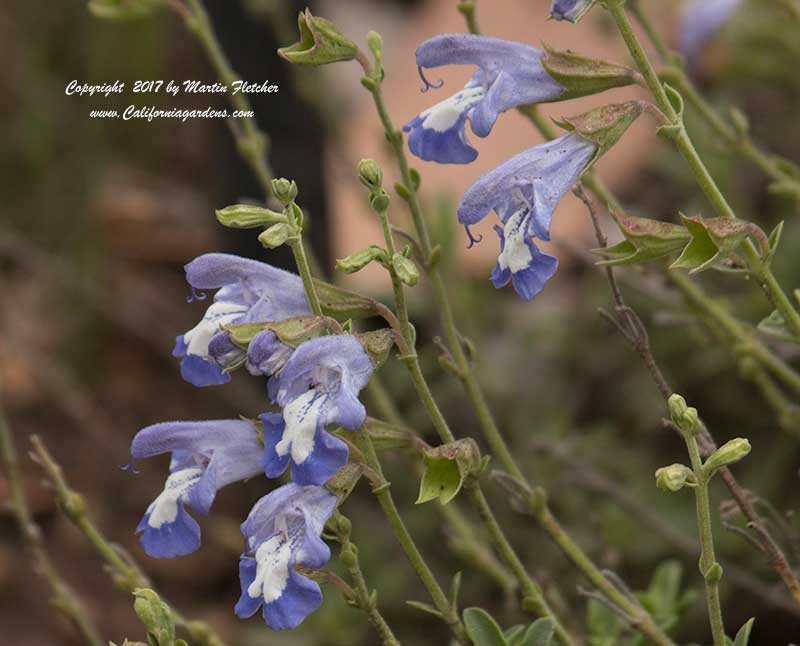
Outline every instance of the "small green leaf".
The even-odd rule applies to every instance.
[[[769,249],[766,261],[769,264],[772,260],[780,242],[783,233],[784,221],[780,221],[768,236],[768,247]]]
[[[778,310],[774,310],[771,314],[758,323],[758,329],[764,333],[781,339],[782,340],[796,343],[797,339],[793,335],[791,331],[786,327],[784,317]]]
[[[522,646],[522,641],[526,627],[522,624],[518,624],[507,629],[504,633],[504,637],[509,645],[510,646]]]
[[[521,646],[550,646],[554,635],[555,625],[551,618],[541,618],[531,623],[525,633],[524,638],[521,643]]]
[[[704,226],[696,220],[682,216],[684,223],[692,238],[676,261],[671,265],[669,269],[688,268],[691,273],[708,269],[718,257],[719,249]]]
[[[502,631],[494,619],[483,608],[471,607],[463,610],[463,620],[468,635],[473,642],[475,646],[508,646]]]
[[[336,269],[346,274],[356,273],[370,264],[375,261],[385,265],[388,261],[387,251],[377,245],[370,245],[364,248],[336,261]]]
[[[749,642],[750,635],[754,624],[755,618],[751,618],[741,627],[737,633],[734,641],[732,646],[748,646]]]
[[[441,614],[433,605],[427,603],[413,600],[409,600],[405,602],[408,606],[416,609],[426,613],[431,614],[439,618],[443,617]]]

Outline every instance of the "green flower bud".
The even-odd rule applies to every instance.
[[[727,442],[716,450],[706,461],[704,465],[704,470],[709,477],[722,467],[728,465],[736,463],[750,453],[751,447],[749,440],[742,438],[736,438]]]
[[[672,421],[681,431],[695,435],[702,431],[702,426],[696,409],[688,406],[684,398],[677,394],[672,394],[668,401],[668,405]]]
[[[279,223],[273,225],[261,233],[258,237],[259,242],[266,248],[276,248],[284,244],[290,236],[291,232],[289,226],[284,223]]]
[[[685,486],[693,486],[694,474],[690,468],[682,464],[677,463],[665,467],[659,468],[655,473],[656,483],[657,487],[665,491],[675,492],[680,490]]]
[[[373,159],[362,159],[358,164],[359,179],[363,185],[371,191],[376,191],[382,187],[382,171]]]
[[[232,205],[216,211],[217,220],[224,226],[231,228],[245,229],[269,226],[276,223],[286,223],[286,216],[268,209],[246,204]]]
[[[419,276],[419,271],[414,262],[410,259],[396,252],[392,258],[392,265],[395,272],[402,282],[410,286],[414,286],[418,282]]]
[[[295,181],[283,178],[272,179],[272,190],[276,199],[286,206],[295,200],[299,190]]]
[[[373,195],[370,201],[370,205],[373,210],[378,213],[385,213],[388,208],[390,201],[389,196],[385,192],[381,190],[378,194]]]
[[[380,60],[382,54],[383,42],[381,35],[377,32],[373,31],[369,31],[367,35],[367,44],[371,52],[372,52],[376,59]]]
[[[175,632],[174,621],[168,605],[162,601],[152,589],[134,589],[134,610],[149,634],[155,638],[155,643],[159,646],[171,646],[174,642]]]
[[[298,21],[300,40],[296,43],[278,50],[278,54],[291,63],[313,65],[321,65],[355,59],[359,49],[352,41],[344,36],[333,23],[323,18],[313,16],[308,9],[299,14]]]
[[[343,550],[340,554],[340,559],[343,564],[348,568],[352,568],[358,565],[358,560],[356,555],[353,551],[349,550]]]
[[[387,257],[385,250],[376,245],[371,245],[344,258],[336,260],[336,268],[343,273],[350,274],[357,272],[376,260],[382,263],[386,263]]]

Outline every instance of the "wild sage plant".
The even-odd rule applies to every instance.
[[[400,174],[393,199],[384,187],[382,168],[367,158],[354,168],[383,234],[383,242],[355,251],[335,263],[338,271],[351,274],[375,263],[386,271],[393,290],[391,306],[315,277],[303,237],[308,223],[296,182],[273,178],[265,160],[266,140],[253,121],[233,125],[239,149],[265,188],[266,205],[237,204],[220,209],[216,215],[222,226],[255,230],[265,250],[289,245],[297,264],[297,275],[255,260],[219,253],[204,254],[185,265],[192,302],[206,302],[199,324],[175,339],[182,378],[198,387],[218,387],[250,375],[266,382],[262,411],[236,411],[231,419],[155,423],[132,438],[130,471],[144,458],[169,452],[171,461],[163,490],[155,495],[136,530],[149,557],[170,558],[193,552],[201,546],[200,526],[192,514],[209,515],[218,489],[259,475],[276,481],[242,522],[243,548],[239,563],[241,594],[233,610],[243,619],[259,612],[271,630],[293,629],[322,604],[321,583],[334,585],[350,604],[364,611],[383,645],[400,644],[360,566],[345,502],[358,481],[366,480],[430,601],[412,604],[444,621],[455,644],[483,646],[523,646],[585,643],[583,623],[554,604],[525,565],[524,546],[513,544],[482,490],[491,479],[503,488],[513,508],[539,525],[590,583],[594,612],[611,611],[604,629],[590,628],[592,644],[674,644],[675,617],[661,617],[644,595],[635,596],[616,575],[600,569],[559,522],[544,491],[520,467],[491,411],[476,374],[475,350],[459,332],[440,266],[441,249],[432,237],[419,194],[422,179],[407,154],[443,164],[468,164],[478,156],[467,131],[485,139],[505,112],[518,108],[548,140],[521,151],[484,175],[464,192],[454,216],[465,229],[468,246],[483,242],[469,228],[495,212],[499,254],[490,279],[498,290],[509,284],[530,308],[557,270],[559,262],[533,241],[549,241],[552,217],[563,196],[574,189],[596,218],[586,187],[607,207],[623,239],[609,247],[599,227],[597,255],[608,276],[615,308],[608,317],[641,356],[665,400],[665,425],[686,443],[688,462],[654,468],[657,487],[669,492],[692,491],[695,499],[701,571],[714,646],[747,645],[754,620],[740,627],[726,624],[718,590],[727,580],[715,556],[709,481],[722,478],[748,520],[753,539],[783,581],[789,603],[800,604],[800,584],[790,563],[728,468],[751,452],[750,441],[739,437],[717,447],[699,413],[669,387],[649,346],[643,322],[624,301],[614,273],[617,267],[655,261],[704,320],[719,330],[730,351],[750,360],[756,381],[786,429],[796,433],[800,377],[793,367],[695,285],[691,276],[705,270],[737,272],[757,282],[774,311],[758,327],[795,345],[800,341],[800,313],[771,270],[783,226],[767,234],[756,224],[738,218],[696,149],[684,123],[684,98],[734,150],[756,163],[784,194],[800,197],[800,171],[791,163],[768,156],[749,138],[743,116],[720,117],[693,86],[692,75],[701,47],[736,9],[739,2],[687,3],[681,40],[683,58],[662,43],[638,0],[552,1],[551,17],[577,24],[590,11],[606,11],[629,50],[635,68],[548,46],[543,48],[480,34],[474,0],[458,2],[470,33],[437,35],[421,43],[415,53],[424,91],[432,96],[442,85],[429,79],[432,68],[463,64],[475,69],[466,85],[397,128],[385,104],[382,37],[373,31],[366,35],[367,53],[332,23],[305,10],[299,17],[300,40],[279,50],[280,56],[295,65],[359,64]],[[475,511],[496,555],[513,582],[528,623],[503,630],[484,608],[459,608],[460,574],[456,574],[446,592],[404,521],[382,470],[380,452],[388,448],[411,449],[420,482],[419,503],[436,500],[444,506],[460,495]],[[708,199],[711,213],[667,222],[629,215],[592,171],[593,163],[624,138],[627,128],[638,118],[651,119],[653,133],[673,141]],[[420,362],[405,292],[430,288],[440,316],[444,339],[439,363],[461,383],[493,456],[483,455],[473,438],[457,437],[436,400]],[[431,446],[399,421],[379,371],[387,360],[403,363],[440,442]],[[535,105],[600,94],[633,83],[646,87],[650,98],[619,103],[596,96],[596,108],[558,119],[559,134],[538,113]],[[207,51],[222,80],[233,74],[199,0],[164,2],[183,18]],[[175,616],[152,590],[137,589],[136,609],[153,644],[175,643]],[[89,7],[106,18],[148,12],[159,0],[92,0]],[[325,567],[332,555],[327,540],[340,543],[338,556],[352,580],[345,582]],[[360,394],[367,386],[389,397],[369,418]],[[393,215],[398,203],[408,207],[415,231],[398,234]],[[658,70],[631,24],[630,14],[640,23],[661,58]]]

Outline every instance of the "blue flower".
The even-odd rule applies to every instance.
[[[501,240],[501,252],[491,278],[496,288],[504,286],[511,280],[516,291],[526,301],[537,295],[558,267],[556,258],[540,251],[530,237],[549,241],[549,230],[553,212],[562,197],[576,181],[592,161],[597,149],[596,145],[576,133],[569,133],[559,138],[529,149],[508,160],[477,180],[463,195],[458,211],[459,222],[467,226],[477,223],[494,209],[504,226],[495,228]]]
[[[685,4],[679,26],[679,49],[691,66],[697,67],[697,59],[700,55],[707,41],[722,27],[741,4],[741,0],[691,0]]]
[[[551,6],[551,17],[557,20],[564,20],[575,23],[593,6],[596,0],[553,0]]]
[[[370,356],[354,335],[336,335],[316,338],[299,345],[277,376],[271,380],[271,396],[282,409],[282,415],[266,414],[261,416],[264,436],[264,471],[270,477],[276,477],[283,473],[291,460],[293,481],[300,484],[323,484],[347,462],[348,451],[346,443],[324,431],[326,424],[335,424],[351,430],[358,430],[365,420],[366,412],[358,397],[358,393],[369,381],[374,368]]]
[[[255,335],[249,343],[246,360],[247,370],[254,375],[272,376],[279,372],[293,352],[292,348],[280,341],[276,334],[271,330],[265,330]]]
[[[294,483],[288,483],[274,490],[256,503],[241,528],[245,541],[245,553],[240,557],[239,573],[242,593],[234,612],[241,618],[252,617],[263,605],[262,614],[267,625],[276,630],[291,629],[297,626],[321,605],[322,595],[318,584],[295,571],[295,566],[300,565],[311,568],[320,568],[330,559],[330,550],[320,537],[325,524],[337,505],[337,497],[322,486],[301,486]]]
[[[209,512],[217,491],[228,484],[249,478],[262,472],[261,459],[262,448],[256,428],[252,423],[238,420],[216,420],[189,422],[167,422],[148,426],[137,433],[132,442],[131,451],[131,469],[136,460],[168,452],[172,453],[169,476],[163,490],[148,508],[137,528],[145,552],[152,557],[166,558],[187,554],[196,550],[200,544],[200,530],[196,521],[189,515],[184,505],[203,515]]]
[[[243,352],[237,350],[220,326],[229,324],[257,321],[276,321],[295,316],[309,315],[310,311],[300,277],[264,263],[227,254],[213,253],[200,256],[185,266],[186,278],[192,289],[193,298],[202,300],[206,297],[197,290],[219,289],[200,323],[184,334],[177,336],[173,356],[182,357],[181,374],[185,380],[197,386],[219,385],[230,381],[230,376],[224,369],[243,360]]]
[[[425,160],[443,163],[469,163],[477,157],[477,152],[469,143],[465,130],[466,119],[470,120],[472,130],[477,136],[487,137],[500,113],[521,105],[557,100],[566,91],[545,70],[541,63],[544,52],[524,44],[490,37],[465,34],[445,34],[430,39],[421,44],[416,51],[416,60],[422,76],[422,69],[450,65],[475,65],[479,67],[464,88],[454,95],[424,111],[404,126],[403,130],[410,133],[408,142],[411,153]],[[432,85],[422,77],[426,85],[423,91],[440,85]]]

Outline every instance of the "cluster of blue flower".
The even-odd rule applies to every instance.
[[[174,355],[181,357],[181,375],[195,386],[221,385],[231,379],[225,369],[244,364],[250,373],[268,377],[268,397],[282,412],[261,414],[258,420],[225,420],[159,423],[140,430],[131,444],[131,466],[138,459],[171,452],[170,471],[163,490],[147,509],[137,529],[146,553],[155,557],[174,557],[195,551],[200,545],[200,528],[185,507],[207,515],[219,488],[263,473],[273,479],[283,474],[291,462],[291,482],[277,488],[257,502],[241,527],[246,543],[240,562],[241,597],[234,611],[241,617],[250,617],[262,606],[265,623],[274,629],[294,628],[322,603],[320,586],[295,571],[296,564],[317,569],[330,559],[330,550],[320,537],[324,525],[337,506],[337,497],[323,486],[348,460],[347,445],[324,430],[328,423],[357,431],[367,415],[357,396],[372,375],[373,361],[356,336],[343,334],[313,338],[293,348],[281,342],[272,330],[260,331],[245,350],[234,344],[222,325],[279,320],[311,314],[300,277],[269,265],[231,255],[214,253],[200,256],[186,266],[186,276],[192,290],[192,299],[205,300],[202,290],[218,290],[199,325],[177,337]]]
[[[466,134],[466,120],[477,137],[487,137],[501,113],[519,106],[567,99],[567,91],[547,71],[542,63],[545,52],[525,44],[490,37],[464,34],[448,34],[434,37],[422,43],[415,53],[426,90],[432,86],[425,78],[422,70],[450,64],[471,64],[478,68],[463,89],[420,114],[404,126],[411,152],[424,160],[442,163],[470,163],[477,157],[477,152],[470,144]],[[463,195],[458,211],[458,221],[467,227],[471,243],[479,241],[471,236],[468,227],[480,221],[493,209],[504,226],[494,226],[500,238],[501,251],[490,279],[498,289],[511,282],[519,295],[527,301],[536,296],[556,271],[558,259],[539,250],[532,239],[548,240],[552,214],[559,201],[596,157],[597,145],[574,131],[547,143],[533,147],[508,160],[476,181]]]

